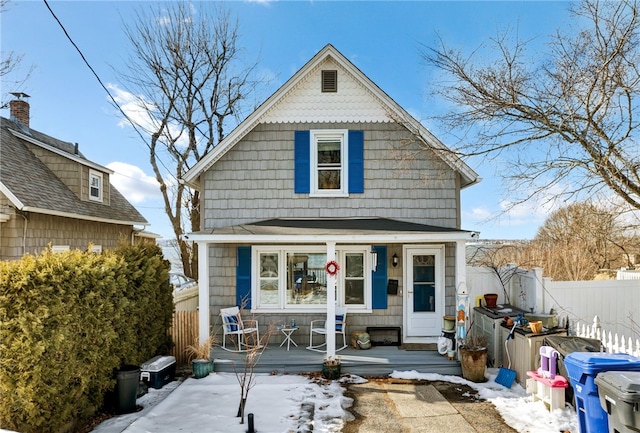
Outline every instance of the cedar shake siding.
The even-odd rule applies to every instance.
[[[143,229],[149,223],[110,183],[110,170],[86,159],[78,150],[77,145],[59,140],[5,118],[0,119],[0,260],[19,259],[24,253],[37,254],[48,246],[66,247],[84,250],[91,244],[106,249],[114,248],[120,242],[138,242],[135,234]],[[101,200],[90,200],[89,180],[92,173],[101,180],[101,187],[93,189],[100,192]]]
[[[273,218],[299,218],[378,217],[399,219],[405,221],[450,228],[459,228],[459,191],[457,177],[441,160],[433,157],[431,152],[411,143],[412,135],[400,125],[389,123],[357,124],[260,124],[216,163],[216,167],[203,174],[204,197],[203,201],[202,224],[204,230]],[[310,197],[308,193],[296,193],[294,188],[295,178],[294,139],[295,131],[325,128],[364,131],[364,188],[362,193],[349,193],[349,197]]]

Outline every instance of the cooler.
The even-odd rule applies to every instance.
[[[615,371],[600,373],[596,376],[595,382],[598,387],[598,391],[601,407],[608,413],[609,433],[631,433],[640,431],[640,372]]]
[[[149,386],[156,389],[160,389],[166,384],[172,381],[175,375],[176,365],[176,358],[173,356],[157,356],[142,364],[141,369],[141,380],[143,381]]]
[[[569,354],[565,359],[565,365],[575,396],[575,405],[581,433],[603,433],[608,431],[608,421],[607,414],[600,404],[595,378],[598,373],[610,371],[640,371],[640,358],[625,354],[618,354],[587,352],[575,352]]]

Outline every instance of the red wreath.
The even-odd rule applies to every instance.
[[[335,277],[338,272],[340,268],[339,264],[334,260],[328,262],[325,266],[325,270],[329,276]]]

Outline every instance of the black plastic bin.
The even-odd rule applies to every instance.
[[[607,413],[608,419],[609,433],[634,433],[640,431],[640,372],[626,371],[612,371],[599,373],[596,377],[595,382],[598,388],[599,399],[602,407]]]
[[[600,352],[602,348],[601,340],[588,338],[572,336],[558,336],[552,335],[544,338],[542,345],[552,347],[560,353],[557,362],[557,373],[569,380],[568,372],[564,364],[564,358],[569,354],[575,352]],[[565,389],[565,402],[574,405],[574,391],[572,386]]]
[[[136,401],[138,385],[140,380],[140,369],[138,366],[128,365],[124,365],[116,373],[117,384],[116,382],[116,409],[119,414],[134,412],[136,409]]]

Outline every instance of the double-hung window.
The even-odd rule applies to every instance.
[[[323,311],[327,302],[327,274],[324,268],[327,261],[325,246],[293,246],[273,248],[273,247],[253,247],[254,274],[252,292],[253,308],[268,310],[314,310]],[[336,277],[336,300],[338,306],[347,306],[351,309],[371,310],[371,303],[372,271],[369,256],[370,247],[362,246],[345,246],[336,251],[336,258],[341,268]]]
[[[103,177],[102,173],[90,169],[89,174],[89,199],[91,200],[103,202]]]
[[[311,181],[312,189],[311,194],[316,195],[346,196],[348,193],[348,166],[347,162],[349,158],[348,151],[348,131],[344,130],[311,130]]]

